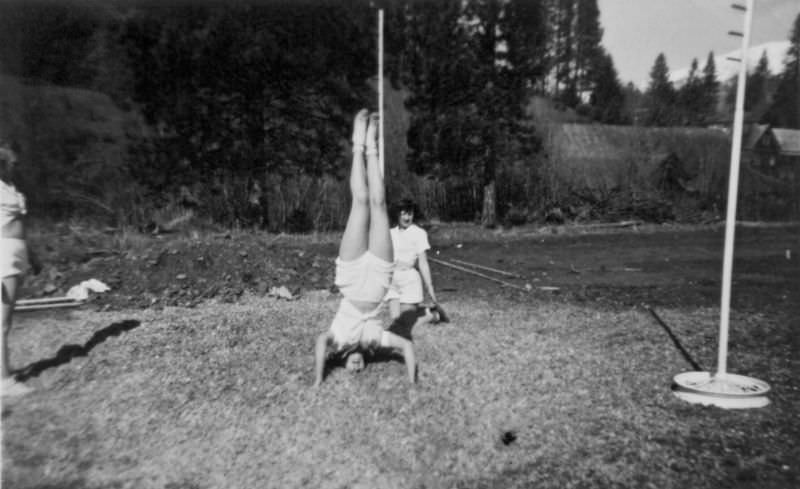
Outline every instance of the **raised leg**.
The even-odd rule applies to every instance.
[[[381,172],[376,139],[378,131],[379,118],[377,114],[371,114],[366,132],[367,177],[369,196],[369,210],[370,220],[368,244],[369,251],[383,260],[391,262],[395,259],[389,230],[390,226],[385,195],[384,181]]]
[[[345,261],[349,261],[359,258],[368,248],[368,241],[370,221],[369,191],[367,185],[367,178],[364,160],[364,145],[368,114],[367,109],[363,109],[355,116],[353,132],[353,157],[350,178],[350,187],[352,198],[351,208],[339,248],[339,258]]]

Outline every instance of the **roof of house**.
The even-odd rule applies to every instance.
[[[775,138],[782,154],[793,156],[800,156],[800,130],[777,128],[772,128],[771,131]]]
[[[758,141],[769,128],[769,125],[765,124],[748,124],[743,128],[742,149],[747,150],[751,150],[755,148]]]
[[[567,124],[548,124],[543,135],[555,170],[563,177],[579,185],[597,189],[617,187],[623,180],[650,175],[671,153],[679,159],[684,170],[691,175],[697,175],[702,167],[727,166],[730,154],[730,136],[724,131],[716,129],[678,127],[656,128],[594,124]]]

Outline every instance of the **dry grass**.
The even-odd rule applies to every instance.
[[[800,479],[798,362],[792,328],[764,316],[734,316],[730,370],[768,380],[774,387],[771,407],[744,412],[692,406],[674,398],[668,388],[673,375],[691,369],[654,320],[643,310],[606,311],[511,296],[483,299],[471,297],[447,301],[454,323],[414,331],[420,368],[420,384],[408,386],[401,361],[377,361],[357,376],[335,368],[319,390],[312,390],[312,342],[334,314],[337,298],[325,292],[312,292],[293,302],[247,297],[238,304],[208,303],[196,309],[132,310],[106,313],[87,310],[21,315],[11,337],[12,360],[35,374],[28,382],[38,391],[3,406],[3,482],[18,489],[51,487],[178,488],[323,488],[634,487],[639,488],[796,487]],[[658,311],[699,363],[708,369],[716,359],[715,309]]]

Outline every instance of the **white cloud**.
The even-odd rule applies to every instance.
[[[768,68],[773,75],[782,72],[786,53],[791,44],[788,40],[769,42],[750,47],[747,52],[747,62],[748,72],[752,72],[757,65],[762,53],[767,52]],[[741,58],[740,49],[728,53],[714,56],[717,79],[721,82],[726,82],[737,75],[740,68],[739,62],[728,59],[730,57]],[[681,86],[685,81],[690,70],[689,66],[670,71],[670,78],[676,86]],[[707,61],[707,57],[698,58],[698,75],[702,77],[702,71]]]

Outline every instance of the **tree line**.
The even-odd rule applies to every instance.
[[[732,117],[738,82],[735,76],[730,80],[718,80],[713,52],[710,52],[701,71],[696,57],[692,62],[687,78],[678,87],[669,77],[669,70],[664,53],[658,55],[650,72],[649,84],[643,94],[639,94],[634,112],[635,122],[647,126],[704,126],[729,122]],[[748,122],[772,125],[776,127],[800,129],[800,15],[798,15],[789,34],[789,48],[780,67],[771,66],[765,50],[752,70],[746,74],[744,108]],[[637,91],[631,86],[628,93]]]
[[[116,2],[89,4],[74,2],[3,2],[0,14],[2,72],[27,80],[94,90],[108,94],[121,107],[141,114],[151,130],[133,143],[126,170],[141,199],[158,208],[178,201],[203,207],[202,212],[215,221],[282,228],[287,222],[264,223],[261,197],[268,187],[304,177],[343,179],[351,115],[362,106],[375,106],[374,86],[366,82],[376,73],[376,10],[385,10],[385,72],[393,85],[407,93],[403,108],[409,113],[407,168],[434,181],[460,181],[480,196],[480,220],[491,227],[512,205],[510,194],[497,194],[497,178],[513,162],[538,160],[541,148],[535,125],[525,109],[532,94],[546,96],[588,120],[611,124],[704,125],[714,120],[719,88],[711,54],[702,73],[694,62],[688,81],[678,90],[672,86],[663,54],[657,59],[645,94],[621,84],[610,54],[603,47],[597,0],[334,0],[272,1],[254,2]],[[799,128],[796,112],[791,113],[785,100],[797,100],[799,29],[796,24],[784,73],[762,83],[777,85],[765,117]],[[229,205],[203,205],[213,200]],[[307,217],[297,208],[297,220]]]

